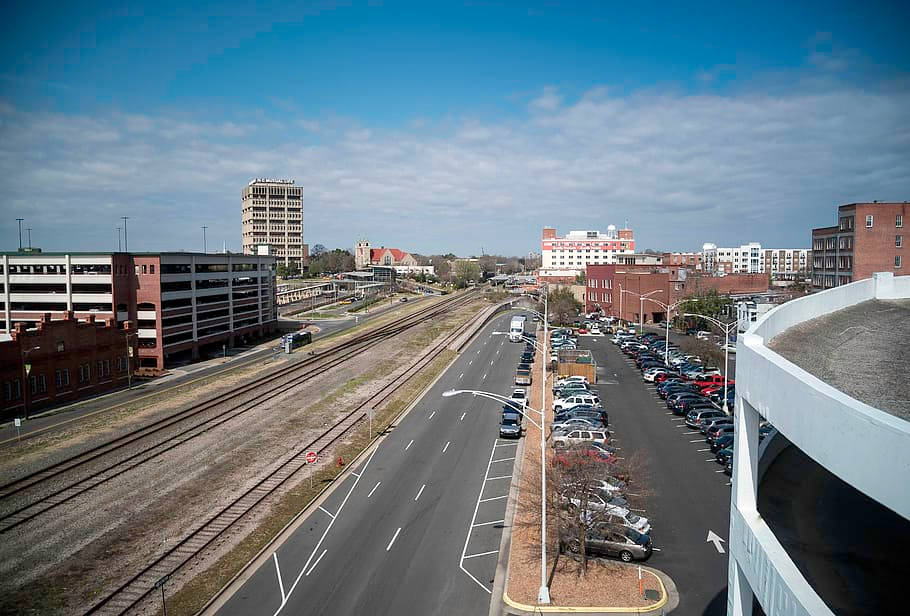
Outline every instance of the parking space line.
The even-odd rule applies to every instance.
[[[493,460],[494,463],[499,462],[501,462],[515,460],[515,457],[511,457],[509,458],[505,458],[501,459]]]
[[[491,366],[493,366],[494,362],[494,360],[491,360],[490,365]]]
[[[426,484],[423,484],[415,497],[414,501],[416,502],[419,498],[424,490],[426,486]]]
[[[333,519],[335,518],[335,515],[334,515],[321,506],[318,507],[318,508]]]
[[[471,524],[468,528],[459,565],[459,568],[482,588],[488,593],[492,595],[492,590],[488,588],[464,567],[463,563],[474,525],[482,496],[486,486],[487,478],[495,452],[495,440],[494,447],[491,448],[491,452],[484,476],[484,480],[481,485],[472,517]]]
[[[513,476],[511,475],[505,475],[507,476],[490,477],[485,479],[485,481],[499,480],[504,479],[509,479]]]
[[[708,458],[710,459],[705,459],[706,462],[715,462],[716,460],[716,458]]]
[[[720,470],[715,470],[716,473],[719,473],[724,472],[724,469],[718,469]]]
[[[486,552],[470,555],[465,556],[462,560],[466,559],[483,556],[499,553],[499,550],[494,550],[492,551]]]
[[[518,444],[517,440],[513,442],[499,442],[498,441],[496,445],[493,446],[497,447],[510,446],[514,446],[518,445]]]
[[[704,452],[711,451],[710,448],[706,448],[708,449],[702,449],[696,450],[699,452]],[[698,441],[692,441],[695,442],[700,442]]]
[[[482,380],[485,380],[487,377],[487,373],[484,373]]]
[[[676,418],[672,418],[671,421],[683,421],[686,419],[683,417],[678,417]]]
[[[702,434],[698,431],[689,431],[691,432],[686,432],[682,434]],[[684,426],[687,427],[689,426]]]
[[[388,545],[385,551],[389,551],[397,538],[401,530],[400,526],[396,531]]]
[[[327,549],[324,549],[323,551],[306,573],[305,576],[309,576],[327,552]]]
[[[276,569],[279,585],[280,590],[282,598],[282,602],[284,602],[286,598],[281,574],[276,550],[276,552],[273,552],[273,557]]]
[[[367,498],[370,498],[372,495],[380,485],[382,481],[378,481],[371,491],[369,493]]]
[[[459,377],[459,379],[463,378],[464,374],[465,373],[461,373]]]
[[[704,439],[694,439],[696,440],[691,440],[688,442],[692,443],[696,443],[703,442]]]
[[[508,494],[500,496],[499,496],[482,499],[478,502],[486,502],[508,498]]]
[[[498,520],[497,520],[481,523],[472,524],[472,527],[475,527],[493,525],[502,523],[505,521],[502,519]]]

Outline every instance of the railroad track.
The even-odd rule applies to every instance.
[[[367,417],[370,410],[381,407],[413,377],[440,355],[450,343],[471,324],[466,323],[425,352],[406,369],[369,399],[361,403],[314,439],[286,458],[276,469],[184,537],[150,564],[88,610],[85,614],[125,614],[151,596],[161,584],[194,559],[202,555],[210,547],[217,545],[240,521],[281,488],[291,482],[307,466],[305,455],[307,451],[325,452],[353,428]]]
[[[327,349],[317,356],[276,370],[264,379],[242,385],[193,405],[179,412],[35,472],[0,486],[0,505],[26,490],[35,491],[55,480],[62,481],[66,474],[119,453],[125,455],[99,470],[67,482],[62,486],[47,491],[26,504],[10,509],[0,514],[0,533],[7,532],[54,509],[95,488],[259,406],[270,396],[306,382],[374,346],[406,330],[474,299],[474,294],[466,293],[422,309],[397,322],[382,326]],[[159,441],[145,443],[157,436]]]

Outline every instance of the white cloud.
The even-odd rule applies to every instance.
[[[602,229],[629,219],[642,248],[693,249],[705,241],[736,244],[754,239],[768,245],[807,246],[811,227],[831,223],[836,204],[869,199],[910,199],[910,178],[905,169],[910,156],[910,93],[883,93],[847,89],[773,96],[746,93],[733,96],[650,94],[612,97],[601,87],[568,104],[551,88],[531,104],[532,115],[498,122],[471,120],[441,126],[425,119],[394,131],[334,121],[336,129],[313,135],[309,126],[266,121],[261,126],[195,121],[186,117],[114,114],[104,117],[27,112],[6,108],[0,118],[0,174],[7,179],[2,237],[16,237],[8,220],[26,216],[39,245],[47,249],[108,249],[119,215],[130,215],[130,248],[145,250],[201,247],[200,225],[208,224],[210,243],[239,249],[240,191],[252,176],[292,177],[305,186],[305,241],[347,247],[359,236],[423,252],[501,252],[519,254],[539,247],[540,226]]]

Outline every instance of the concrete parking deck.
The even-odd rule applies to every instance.
[[[795,326],[772,339],[768,346],[779,354],[825,382],[862,402],[910,421],[910,383],[905,372],[910,361],[910,300],[866,301]]]

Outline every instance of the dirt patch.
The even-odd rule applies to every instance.
[[[580,563],[570,556],[558,554],[558,521],[560,510],[554,498],[555,486],[552,473],[548,473],[547,542],[547,568],[552,605],[570,607],[646,607],[655,603],[640,594],[637,567],[607,560],[589,559],[587,572],[582,572]],[[536,605],[540,585],[541,547],[541,498],[540,477],[541,469],[540,432],[532,423],[526,422],[525,441],[515,516],[513,521],[506,591],[511,600],[528,605]],[[551,387],[546,387],[544,405],[541,390],[544,362],[539,350],[533,368],[533,384],[530,390],[530,406],[535,409],[545,408],[547,427],[553,420]],[[659,581],[652,575],[646,572],[643,576],[644,590],[660,590]],[[549,470],[552,451],[548,444],[546,455]]]
[[[194,528],[312,440],[337,418],[370,397],[387,382],[396,377],[425,346],[472,317],[484,306],[476,301],[452,315],[434,320],[378,345],[338,367],[325,371],[318,379],[288,389],[249,412],[56,509],[54,515],[42,516],[6,534],[0,552],[0,613],[77,614],[138,571]],[[330,465],[317,467],[312,490],[308,477],[282,490],[270,508],[264,508],[223,538],[218,548],[169,581],[167,591],[172,594],[202,571],[212,571],[189,586],[177,603],[188,607],[176,613],[192,613],[311,499],[320,482],[330,478],[338,469]],[[60,435],[47,436],[28,451],[30,466],[39,467],[125,432],[194,401],[193,391],[211,395],[213,389],[202,387],[143,408],[106,413]],[[398,392],[374,418],[375,427],[391,420],[432,378],[451,356],[449,351]],[[349,434],[326,459],[334,460],[338,453],[350,459],[367,443],[365,423]],[[265,378],[252,367],[246,378]],[[242,374],[226,377],[234,383],[244,380]],[[228,387],[221,379],[214,388],[221,391]]]

